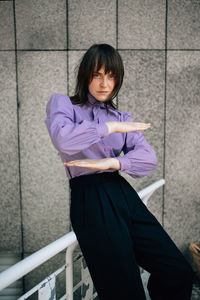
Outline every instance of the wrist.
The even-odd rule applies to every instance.
[[[115,121],[109,121],[111,122],[106,122],[104,123],[108,126],[108,130],[109,134],[110,134],[116,131],[117,122]]]
[[[120,161],[116,158],[111,158],[111,168],[113,168],[117,170],[120,170],[121,168],[121,166]]]

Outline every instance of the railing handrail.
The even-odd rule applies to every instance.
[[[138,192],[139,197],[143,199],[145,197],[149,194],[151,193],[160,187],[165,184],[165,180],[163,179],[161,179],[157,181],[150,185]]]
[[[51,243],[32,254],[19,262],[10,267],[4,271],[0,273],[0,291],[8,286],[34,269],[38,266],[45,262],[63,250],[72,244],[77,240],[75,233],[72,231],[70,232]]]
[[[0,291],[2,290],[31,271],[54,256],[74,243],[78,241],[77,240],[75,233],[71,231],[58,239],[37,251],[26,258],[15,264],[4,271],[0,273]],[[165,179],[161,179],[141,190],[138,194],[140,197],[142,199],[153,193],[156,189],[165,184]]]

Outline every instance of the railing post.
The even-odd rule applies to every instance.
[[[81,277],[82,281],[81,292],[81,300],[89,300],[93,299],[93,282],[91,276],[89,272],[89,270],[84,257],[82,257],[81,262]]]
[[[78,241],[76,240],[72,245],[68,246],[67,250],[66,251],[66,291],[67,299],[69,300],[73,300],[73,254],[74,250],[77,246],[78,245]]]

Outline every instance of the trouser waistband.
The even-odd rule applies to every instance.
[[[89,185],[97,183],[103,183],[109,181],[115,180],[121,176],[119,173],[118,169],[117,171],[111,172],[105,172],[83,175],[72,178],[69,180],[70,188],[74,188],[75,186],[77,189],[79,184],[84,184]]]

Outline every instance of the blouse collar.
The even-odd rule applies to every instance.
[[[94,107],[96,105],[101,108],[106,109],[106,107],[105,102],[98,101],[89,91],[88,93],[88,102]],[[117,113],[121,113],[120,112],[118,109],[114,109],[109,103],[107,107],[109,111],[115,114]]]
[[[105,103],[97,100],[89,91],[88,93],[88,100],[90,103],[90,104],[94,105],[98,105],[99,107],[106,108],[105,105]]]

